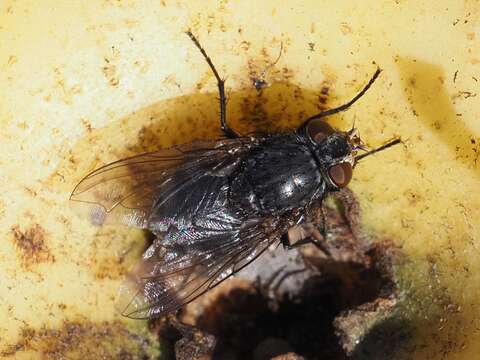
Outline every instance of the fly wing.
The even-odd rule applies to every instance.
[[[211,189],[202,189],[201,178],[216,171],[215,176],[227,175],[229,170],[237,163],[240,156],[248,150],[250,142],[246,139],[197,142],[154,152],[142,154],[108,164],[94,171],[81,180],[72,193],[70,199],[81,204],[75,208],[87,215],[94,224],[101,225],[105,223],[121,223],[142,228],[148,228],[154,203],[160,199],[170,199],[174,198],[173,194],[182,194],[182,188],[188,187],[197,194]],[[197,181],[199,186],[194,186]]]
[[[145,253],[141,262],[136,270],[132,272],[120,290],[116,308],[125,316],[140,319],[146,319],[164,315],[178,309],[203,294],[246,266],[260,255],[298,220],[298,216],[291,214],[287,216],[250,219],[242,222],[232,219],[227,227],[223,215],[221,227],[213,225],[209,228],[197,227],[179,229],[171,228],[165,236],[167,240],[157,239]],[[165,247],[165,242],[170,244]]]

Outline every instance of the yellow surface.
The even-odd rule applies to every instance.
[[[72,323],[112,329],[95,347],[99,354],[112,353],[111,340],[128,342],[128,350],[138,345],[124,331],[143,334],[143,322],[123,321],[113,310],[112,302],[118,283],[140,248],[129,245],[142,238],[140,233],[128,229],[96,228],[74,214],[68,206],[68,194],[83,175],[103,163],[142,151],[217,135],[215,82],[201,57],[183,32],[189,28],[196,34],[227,81],[230,115],[237,129],[277,129],[283,118],[293,127],[301,117],[316,112],[322,86],[329,87],[327,106],[334,106],[352,98],[375,70],[374,60],[384,71],[367,95],[348,112],[331,120],[340,128],[349,129],[354,120],[365,142],[373,146],[400,135],[406,144],[365,160],[356,170],[351,188],[360,198],[366,229],[379,238],[387,238],[402,246],[410,260],[401,267],[404,315],[416,324],[414,358],[474,359],[480,351],[479,193],[480,107],[477,95],[480,89],[479,1],[301,1],[199,1],[173,2],[22,0],[0,2],[0,181],[3,190],[0,195],[0,319],[0,355],[21,358],[54,356],[49,347],[55,336],[48,336],[48,329],[64,331]],[[271,85],[259,96],[250,84],[254,75],[261,76]],[[92,336],[84,335],[77,342],[91,343]],[[282,46],[280,61],[271,67]],[[78,353],[66,350],[62,354],[77,357]]]

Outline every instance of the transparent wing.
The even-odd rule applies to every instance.
[[[169,198],[174,193],[179,193],[184,186],[190,186],[207,174],[217,171],[221,175],[221,171],[230,168],[242,153],[248,149],[249,145],[248,139],[235,139],[231,140],[197,142],[155,152],[142,154],[108,164],[92,172],[83,178],[73,191],[70,199],[77,203],[76,210],[89,218],[95,224],[100,225],[106,223],[121,223],[142,228],[148,228],[148,222],[154,202],[160,198]]]
[[[216,230],[201,228],[179,229],[172,229],[166,234],[166,238],[176,238],[174,245],[162,246],[163,240],[158,238],[145,253],[141,263],[125,282],[119,292],[117,308],[124,316],[140,319],[146,319],[164,315],[178,309],[214,287],[250,263],[266,250],[268,246],[279,239],[298,218],[293,219],[292,216],[251,219],[244,222],[232,222],[229,230]]]

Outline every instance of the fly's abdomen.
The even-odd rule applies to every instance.
[[[300,143],[293,141],[291,136],[279,136],[253,150],[251,154],[246,158],[240,170],[232,180],[230,195],[231,200],[245,210],[252,210],[258,213],[266,214],[286,211],[298,207],[303,207],[310,201],[322,182],[322,178],[315,161],[307,147]]]

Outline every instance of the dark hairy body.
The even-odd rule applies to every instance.
[[[269,137],[261,140],[258,145],[251,149],[239,166],[238,170],[234,173],[230,183],[230,201],[247,213],[262,215],[281,215],[293,209],[303,208],[313,201],[325,192],[326,184],[317,165],[318,161],[302,137],[295,134],[289,134]]]
[[[150,318],[163,315],[178,309],[215,286],[253,261],[271,245],[281,243],[286,247],[312,242],[322,249],[324,224],[311,224],[310,209],[320,206],[325,196],[346,186],[351,179],[354,166],[361,158],[399,143],[399,138],[381,147],[361,155],[356,153],[364,148],[355,128],[345,132],[337,131],[323,121],[324,117],[347,109],[363,95],[379,75],[380,69],[359,94],[346,104],[310,117],[297,129],[289,133],[263,136],[242,136],[229,127],[226,121],[224,83],[207,55],[192,33],[187,33],[202,54],[216,77],[220,96],[220,125],[227,139],[196,142],[120,160],[104,166],[87,175],[72,192],[71,200],[90,204],[90,219],[97,224],[116,222],[149,230],[157,237],[144,254],[139,265],[130,275],[120,292],[119,310],[126,316],[134,318]]]

